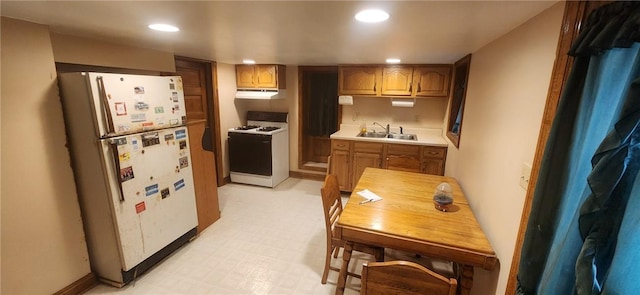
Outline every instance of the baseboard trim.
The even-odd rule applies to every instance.
[[[319,174],[321,173],[311,173],[299,171],[289,171],[289,176],[293,178],[306,179],[313,180],[324,181],[326,175],[325,173]],[[229,176],[224,177],[225,185],[228,184],[232,183]]]
[[[53,294],[56,295],[75,295],[82,294],[93,288],[98,285],[98,281],[96,275],[92,272],[91,272],[68,286]]]
[[[326,167],[321,167],[305,165],[302,165],[302,167],[298,167],[303,170],[314,171],[324,173],[326,173],[327,169]]]

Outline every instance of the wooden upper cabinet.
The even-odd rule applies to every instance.
[[[253,88],[255,83],[254,80],[255,66],[249,65],[236,65],[236,78],[237,88]]]
[[[286,88],[285,67],[280,65],[236,65],[236,76],[237,88],[241,89],[254,88],[277,89],[282,89]]]
[[[278,88],[278,73],[277,66],[269,65],[257,65],[256,67],[257,87],[260,88]]]
[[[414,76],[413,83],[415,88],[414,94],[417,96],[448,96],[451,83],[451,65],[435,65],[433,66],[418,66],[414,68]]]
[[[339,68],[339,94],[344,95],[379,95],[380,91],[379,82],[380,72],[380,68],[376,66],[345,66]]]
[[[339,95],[346,95],[377,96],[390,97],[396,96],[403,97],[448,97],[451,84],[451,78],[452,66],[445,64],[437,64],[433,65],[375,65],[353,66],[341,66],[339,69]]]
[[[382,86],[381,93],[382,95],[399,96],[408,96],[412,95],[412,89],[414,68],[411,66],[388,66],[382,68]]]

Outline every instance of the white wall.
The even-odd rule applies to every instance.
[[[231,128],[239,126],[246,123],[240,123],[246,114],[241,116],[237,111],[233,102],[236,90],[235,69],[235,65],[221,63],[217,63],[217,78],[219,111],[220,127],[222,155],[221,156],[223,163],[223,171],[218,171],[218,173],[222,173],[225,177],[229,176],[228,146],[227,141],[227,131]]]
[[[52,294],[90,273],[89,261],[69,155],[65,146],[66,139],[61,105],[59,100],[53,52],[48,27],[2,17],[1,32],[1,84],[1,122],[2,138],[1,155],[2,159],[1,176],[2,211],[1,215],[2,257],[2,276],[1,294]]]
[[[500,262],[497,270],[490,272],[477,269],[472,294],[504,294],[508,277],[526,191],[519,186],[522,163],[532,163],[553,66],[565,3],[561,1],[514,30],[480,49],[472,54],[468,88],[459,150],[450,144],[445,174],[458,179],[483,229],[495,250]]]
[[[173,52],[168,52],[111,43],[100,40],[96,40],[60,34],[51,32],[51,37],[54,56],[56,62],[110,67],[165,72],[175,72],[175,61]]]

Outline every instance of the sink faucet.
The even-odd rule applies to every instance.
[[[381,127],[385,130],[385,134],[387,134],[388,135],[390,131],[390,124],[387,124],[385,128],[383,125],[382,125],[376,122],[373,122],[374,125],[377,125]]]

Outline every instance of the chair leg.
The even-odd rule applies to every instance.
[[[384,248],[378,248],[380,249],[376,249],[375,253],[374,251],[374,256],[377,262],[384,262]]]
[[[332,252],[338,247],[333,246],[332,245],[330,249],[328,246],[326,253],[325,261],[325,265],[321,282],[322,284],[326,284],[330,267],[331,260],[331,256]]]
[[[337,258],[339,254],[340,250],[340,247],[334,247],[333,256],[335,258]]]

